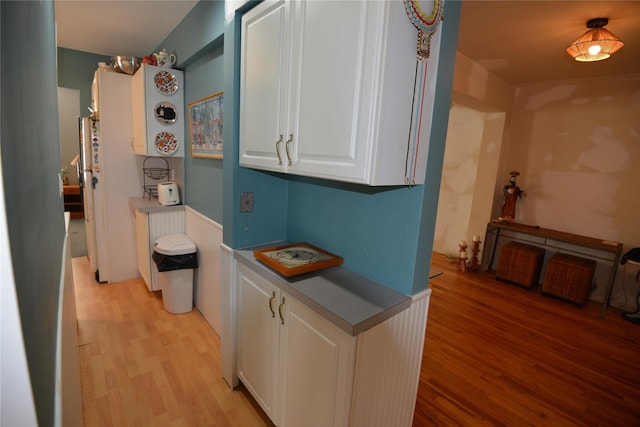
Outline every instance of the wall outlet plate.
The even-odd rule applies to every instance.
[[[253,212],[254,197],[254,193],[252,192],[242,192],[240,196],[240,213],[249,213]]]

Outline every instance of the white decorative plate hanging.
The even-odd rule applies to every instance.
[[[171,125],[175,123],[177,119],[177,110],[175,106],[171,103],[163,101],[156,104],[154,108],[154,115],[157,121],[162,124],[167,125]]]
[[[175,153],[178,149],[178,142],[176,138],[172,133],[163,131],[157,134],[155,138],[155,146],[158,151],[163,154],[171,154]]]
[[[165,95],[173,95],[178,89],[178,82],[176,76],[170,72],[165,70],[162,70],[155,74],[154,78],[154,82],[155,86],[159,92]]]

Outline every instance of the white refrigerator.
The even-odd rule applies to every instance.
[[[95,221],[92,163],[91,153],[93,149],[97,150],[98,146],[98,142],[97,121],[89,118],[79,118],[80,148],[80,160],[78,164],[79,172],[79,182],[82,192],[82,197],[84,208],[84,219],[88,258],[92,272],[97,273],[98,269],[97,251]],[[96,280],[99,280],[96,273]]]
[[[139,277],[137,266],[135,238],[135,226],[129,203],[130,197],[140,197],[142,193],[142,179],[140,169],[131,145],[133,132],[132,119],[131,76],[100,68],[95,73],[92,88],[92,118],[80,118],[81,185],[83,193],[88,257],[97,282],[118,282]]]

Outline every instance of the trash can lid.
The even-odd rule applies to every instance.
[[[184,234],[174,234],[160,237],[155,241],[154,246],[155,251],[165,255],[182,255],[192,253],[196,251],[196,245]]]

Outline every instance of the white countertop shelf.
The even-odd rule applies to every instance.
[[[167,206],[161,205],[158,201],[157,197],[147,198],[149,197],[138,197],[136,198],[130,198],[129,201],[131,208],[137,210],[140,212],[151,212],[173,210],[180,210],[184,209],[184,204]]]

